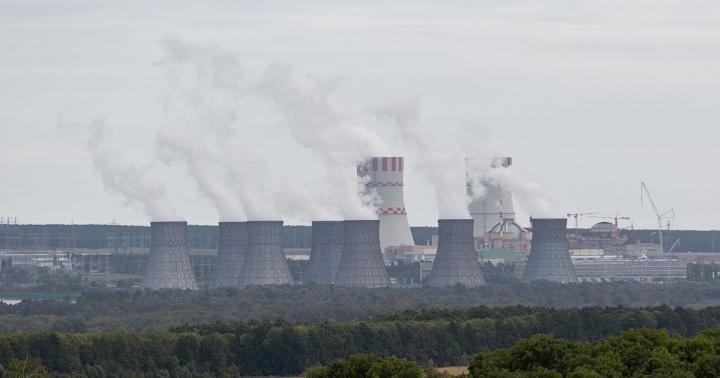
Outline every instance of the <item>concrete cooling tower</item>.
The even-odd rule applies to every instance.
[[[532,281],[543,280],[563,283],[578,282],[573,264],[570,257],[567,241],[567,219],[563,218],[556,219],[531,219],[532,227],[532,240],[531,249],[528,259],[524,277],[524,281]]]
[[[219,232],[218,239],[218,255],[215,261],[213,272],[209,285],[211,288],[230,287],[237,287],[243,262],[247,240],[247,224],[244,222],[220,222],[218,228]]]
[[[312,221],[312,246],[306,279],[307,282],[313,282],[321,284],[330,284],[334,282],[336,273],[342,256],[343,248],[343,221]]]
[[[404,157],[373,157],[358,165],[358,175],[366,180],[366,193],[376,192],[380,203],[377,209],[380,223],[380,245],[383,252],[388,246],[415,245],[408,222],[404,203],[403,186]]]
[[[279,285],[292,283],[281,242],[282,221],[247,221],[247,243],[242,268],[238,282],[239,288],[253,285]]]
[[[473,199],[467,207],[474,221],[473,235],[477,238],[482,237],[498,224],[513,223],[515,218],[515,214],[511,190],[503,187],[501,183],[488,177],[483,172],[489,169],[508,169],[512,164],[512,157],[499,157],[488,160],[483,158],[466,158],[466,175],[468,182],[468,196]],[[476,195],[471,184],[472,182],[483,187],[475,189],[484,191]]]
[[[475,287],[483,285],[484,281],[478,261],[478,255],[474,248],[473,229],[473,219],[439,219],[438,223],[439,227],[439,235],[437,252],[429,280],[429,286],[451,286],[457,284],[462,284],[469,287]]]
[[[339,286],[375,288],[389,286],[389,280],[380,249],[379,234],[379,220],[349,220],[343,222],[343,251],[334,282]]]
[[[155,289],[171,288],[190,289],[197,290],[197,285],[188,254],[186,244],[187,222],[179,221],[177,222],[151,222],[151,249],[150,256],[145,268],[143,282],[144,288]]]

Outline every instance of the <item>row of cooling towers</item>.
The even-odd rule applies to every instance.
[[[380,248],[379,220],[348,220],[344,221],[316,221],[312,223],[312,246],[306,282],[353,287],[384,287],[390,284]],[[224,287],[244,287],[256,285],[280,285],[292,283],[281,242],[282,222],[277,221],[219,222],[218,254],[209,286],[213,288]],[[484,281],[473,242],[473,219],[442,219],[438,221],[439,229],[438,249],[429,280],[429,286],[449,286],[460,284],[470,287],[483,285]],[[197,283],[193,273],[186,245],[187,222],[151,222],[151,254],[145,270],[144,287],[152,289],[173,288],[197,289]],[[533,239],[525,275],[526,281],[545,280],[565,283],[578,281],[568,252],[566,219],[532,219]]]

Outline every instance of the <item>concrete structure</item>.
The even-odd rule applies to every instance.
[[[214,266],[209,285],[210,288],[229,287],[237,287],[243,262],[247,240],[247,224],[244,222],[219,222],[218,233],[218,254]]]
[[[617,256],[604,256],[600,258],[586,257],[572,258],[574,267],[578,279],[583,282],[613,282],[617,281],[634,282],[663,282],[683,280],[687,279],[688,263],[672,259],[630,259]]]
[[[495,169],[508,169],[512,164],[512,157],[500,157],[489,160],[482,158],[472,158],[466,158],[466,173],[468,196],[472,199],[468,205],[468,209],[474,221],[473,235],[477,238],[481,238],[499,224],[507,223],[513,225],[515,218],[515,214],[511,191],[507,187],[503,187],[502,183],[488,175],[487,171]],[[474,191],[482,187],[482,194],[476,194]],[[505,230],[512,226],[499,226]]]
[[[334,282],[340,286],[363,287],[383,287],[389,285],[389,278],[384,264],[380,247],[379,235],[380,221],[374,220],[350,220],[344,221],[343,230],[343,252]]]
[[[439,219],[438,223],[439,227],[439,242],[437,252],[429,282],[430,286],[452,286],[456,284],[462,284],[469,287],[475,287],[485,284],[479,264],[478,256],[473,244],[473,219]]]
[[[239,288],[253,285],[279,285],[291,283],[291,278],[281,243],[282,221],[247,221],[247,243],[241,271],[238,282]]]
[[[186,246],[187,222],[181,221],[174,222],[151,222],[151,250],[148,262],[146,265],[143,280],[144,287],[151,289],[176,288],[197,290],[197,284],[192,269]]]
[[[329,284],[334,283],[337,270],[342,257],[344,237],[342,221],[312,221],[312,247],[306,279],[307,282],[313,282],[321,284]]]
[[[367,193],[375,192],[380,202],[377,210],[380,223],[380,245],[383,252],[389,246],[415,245],[409,226],[404,201],[403,187],[404,157],[373,157],[358,165],[358,175],[367,180],[365,184]]]
[[[531,220],[533,233],[531,251],[528,257],[527,264],[524,274],[524,281],[530,281],[543,280],[563,283],[578,282],[574,267],[569,253],[567,239],[567,219],[563,218],[553,219],[539,219],[535,218]]]

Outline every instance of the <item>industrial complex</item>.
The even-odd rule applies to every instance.
[[[91,238],[80,248],[73,226],[57,225],[62,233],[50,235],[45,227],[20,225],[5,217],[0,225],[0,277],[12,267],[38,267],[52,271],[80,271],[107,277],[114,272],[142,276],[141,286],[150,289],[178,288],[183,289],[237,287],[310,283],[357,287],[414,286],[451,286],[460,284],[470,287],[484,286],[483,264],[507,267],[515,279],[531,282],[541,280],[563,283],[617,281],[662,282],[692,279],[705,280],[720,278],[720,253],[716,253],[714,234],[709,249],[680,252],[680,238],[670,239],[662,235],[663,223],[674,217],[674,211],[659,212],[646,185],[641,185],[643,196],[656,214],[659,229],[642,234],[620,224],[631,220],[620,215],[604,217],[592,212],[568,214],[562,218],[532,218],[525,227],[516,217],[512,191],[496,174],[513,168],[513,158],[466,158],[468,219],[438,219],[438,228],[410,229],[404,198],[405,157],[390,157],[370,157],[357,166],[357,174],[364,186],[362,196],[372,198],[378,218],[354,220],[315,220],[311,226],[284,227],[281,220],[219,222],[217,229],[204,226],[189,237],[187,222],[151,222],[149,230],[141,227],[113,226],[97,243]],[[387,268],[398,264],[417,266],[417,277],[408,280],[390,276]],[[599,219],[590,229],[579,229],[577,220],[582,217]],[[292,274],[288,261],[305,264],[301,275]],[[574,228],[568,228],[568,220],[574,221]]]

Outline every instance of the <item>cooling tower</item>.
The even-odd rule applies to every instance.
[[[382,252],[389,246],[411,245],[415,244],[411,233],[404,204],[403,185],[404,157],[373,157],[358,165],[358,175],[366,179],[366,193],[376,192],[380,203],[377,209],[380,223],[380,244]]]
[[[492,169],[506,169],[512,165],[512,157],[499,157],[488,160],[483,158],[466,158],[466,175],[468,183],[468,195],[471,199],[468,209],[474,221],[473,235],[477,238],[482,237],[495,226],[500,223],[510,223],[514,222],[515,214],[511,191],[503,187],[501,183],[488,176],[485,171]],[[482,194],[475,195],[472,183],[481,187],[474,190],[482,190]]]
[[[151,249],[150,256],[145,268],[143,283],[144,287],[151,289],[176,288],[185,289],[197,289],[197,285],[187,251],[186,240],[187,222],[179,221],[177,222],[151,222]]]
[[[380,249],[379,234],[380,221],[374,220],[351,220],[343,222],[343,251],[334,282],[339,286],[366,287],[370,288],[389,286],[389,280]]]
[[[237,287],[242,267],[247,239],[247,224],[244,222],[220,222],[218,228],[219,232],[218,239],[218,255],[215,261],[213,272],[209,285],[211,288],[230,287]]]
[[[532,229],[532,238],[531,249],[528,259],[524,277],[525,281],[530,281],[543,280],[563,283],[578,282],[573,264],[570,257],[567,241],[567,219],[563,218],[556,219],[531,219]]]
[[[292,283],[281,242],[282,221],[247,221],[247,241],[244,258],[240,275],[237,286],[244,287],[254,285],[279,285]]]
[[[469,287],[475,287],[485,284],[478,261],[478,255],[474,248],[473,229],[473,219],[439,219],[438,223],[439,227],[439,237],[436,258],[433,265],[429,280],[429,286],[451,286],[457,284],[462,284]]]
[[[306,279],[309,282],[315,282],[321,284],[330,284],[334,282],[336,273],[342,256],[343,248],[343,221],[312,221],[312,246]]]

